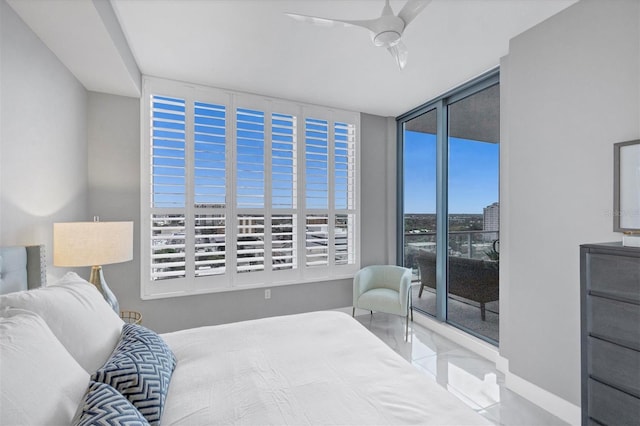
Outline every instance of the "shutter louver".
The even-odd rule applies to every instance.
[[[297,260],[296,251],[297,245],[296,232],[297,226],[296,215],[274,215],[272,218],[272,230],[271,234],[272,252],[272,270],[279,270],[293,269],[297,268]]]
[[[171,207],[185,207],[185,101],[181,99],[158,96],[153,96],[151,100],[152,106],[151,112],[152,156],[151,180],[152,184],[152,208]]]
[[[264,228],[265,224],[263,215],[238,215],[237,240],[237,272],[261,271],[264,270],[264,255],[265,251],[264,242]]]
[[[151,217],[151,280],[158,280],[181,277],[185,277],[185,218],[183,214],[153,214]]]
[[[236,118],[237,135],[236,142],[236,195],[238,208],[264,208],[264,174],[265,170],[264,161],[264,112],[238,108]]]
[[[340,265],[355,264],[355,214],[337,214],[335,220],[334,232],[335,250],[335,264]]]
[[[328,209],[328,158],[329,154],[328,145],[328,125],[327,121],[310,118],[305,119],[305,170],[306,186],[305,190],[306,208],[311,209]]]
[[[340,210],[351,210],[355,208],[355,177],[356,173],[355,166],[355,126],[351,124],[341,123],[335,123],[334,128],[334,154],[335,162],[334,177],[335,199],[335,209]]]
[[[305,242],[306,252],[306,266],[324,266],[328,265],[328,215],[307,215],[306,220],[306,238]]]
[[[336,121],[334,125],[334,156],[335,160],[334,179],[334,192],[336,213],[334,227],[334,242],[335,256],[334,260],[336,265],[350,265],[355,264],[355,223],[356,217],[354,213],[356,201],[355,187],[356,177],[356,146],[355,125]]]
[[[296,117],[289,115],[273,113],[272,116],[272,143],[271,147],[272,171],[272,206],[274,209],[283,208],[291,209],[296,208],[297,174]]]
[[[199,102],[195,102],[194,108],[194,201],[197,207],[224,207],[226,202],[226,118],[224,106]]]
[[[226,271],[226,250],[225,219],[224,215],[216,215],[200,214],[195,216],[195,276],[202,276],[222,274]]]

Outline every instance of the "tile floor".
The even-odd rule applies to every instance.
[[[357,315],[356,319],[421,371],[482,415],[497,425],[539,426],[556,425],[567,425],[564,421],[518,395],[503,386],[504,375],[495,369],[494,364],[442,336],[415,323],[411,323],[408,342],[404,341],[404,321],[401,317],[380,313]]]

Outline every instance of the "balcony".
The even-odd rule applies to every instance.
[[[499,235],[498,231],[451,231],[449,235],[449,273],[451,282],[449,284],[447,322],[473,334],[497,344],[499,337],[498,264],[498,245]],[[436,299],[435,290],[429,286],[421,286],[421,271],[418,260],[419,256],[432,258],[436,250],[436,232],[405,232],[404,256],[405,266],[413,270],[413,305],[416,310],[435,316],[436,312]],[[432,282],[436,280],[427,278],[425,281]],[[423,262],[423,274],[426,269]],[[430,271],[435,278],[435,273]]]

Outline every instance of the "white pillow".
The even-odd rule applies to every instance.
[[[90,375],[106,362],[117,343],[124,323],[108,304],[95,286],[80,278],[76,273],[70,272],[54,285],[27,291],[6,294],[0,297],[0,305],[28,310],[36,313],[45,321],[53,333],[72,356]]]
[[[43,320],[35,314],[27,311],[11,309],[3,311],[0,321],[0,375],[1,379],[0,394],[0,425],[57,425],[70,424],[88,386],[89,374],[77,363],[56,338]]]

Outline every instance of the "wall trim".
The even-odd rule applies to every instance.
[[[535,404],[539,406],[568,423],[572,425],[576,425],[581,424],[581,408],[550,392],[524,379],[517,375],[507,371],[505,374],[505,386]],[[505,360],[508,366],[508,360]]]

